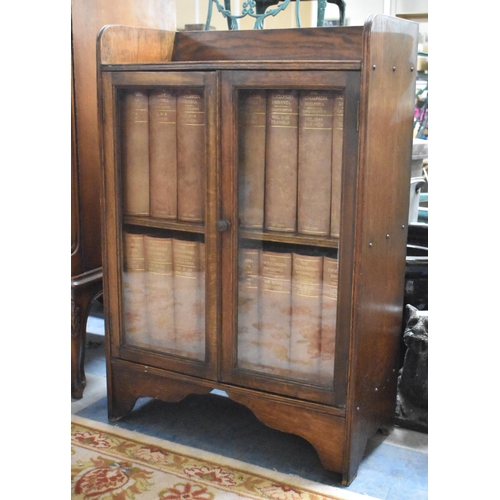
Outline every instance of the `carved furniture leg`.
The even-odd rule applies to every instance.
[[[91,306],[93,302],[98,296],[102,294],[102,269],[72,278],[71,285],[71,395],[73,399],[81,399],[86,385],[86,379],[84,370],[85,354],[86,331],[87,321]]]

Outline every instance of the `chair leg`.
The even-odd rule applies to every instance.
[[[74,286],[72,284],[71,297],[71,397],[74,399],[81,399],[86,385],[86,378],[84,369],[85,357],[86,331],[87,321],[91,306],[94,300],[102,294],[102,277],[98,277],[97,279],[89,282],[85,281]]]

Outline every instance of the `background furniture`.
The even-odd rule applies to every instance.
[[[93,302],[102,292],[101,222],[100,217],[100,159],[98,130],[96,75],[96,40],[100,27],[110,23],[123,23],[154,28],[175,29],[175,0],[165,0],[158,2],[151,0],[125,0],[118,2],[111,0],[72,0],[71,28],[72,36],[72,72],[71,76],[72,92],[71,114],[72,120],[72,148],[71,167],[72,171],[71,200],[71,305],[72,313],[71,336],[71,392],[73,398],[81,399],[86,383],[84,369],[86,324],[89,311]]]
[[[270,15],[277,15],[281,10],[286,8],[287,4],[281,0],[256,0],[255,6],[243,6],[242,14],[236,15],[231,12],[231,0],[224,0],[223,5],[221,4],[221,0],[209,0],[209,5],[205,29],[209,31],[213,7],[214,2],[219,10],[227,19],[228,29],[238,29],[238,19],[247,15],[256,18],[255,28],[259,29],[263,28],[265,18]],[[317,26],[322,28],[324,20],[324,16],[327,3],[332,3],[338,6],[339,10],[339,26],[345,26],[345,14],[346,4],[344,0],[318,0],[317,5]],[[300,1],[310,1],[308,0],[291,0],[297,2],[296,17],[296,21],[297,27],[301,27],[300,14]],[[268,7],[278,6],[271,10],[267,11]]]

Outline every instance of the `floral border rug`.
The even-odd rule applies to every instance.
[[[72,499],[113,500],[239,500],[243,499],[300,500],[370,500],[370,497],[273,471],[221,456],[87,419],[73,415],[71,434],[71,489]]]

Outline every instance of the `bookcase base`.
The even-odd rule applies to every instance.
[[[279,431],[297,435],[309,442],[315,449],[323,466],[328,470],[342,475],[342,485],[349,485],[355,478],[360,463],[346,465],[346,427],[345,410],[320,404],[302,401],[253,390],[181,375],[164,370],[117,359],[113,359],[108,368],[108,419],[114,422],[130,413],[138,399],[142,397],[150,397],[172,403],[179,402],[191,394],[207,395],[214,389],[224,390],[230,399],[248,408],[264,424]]]

